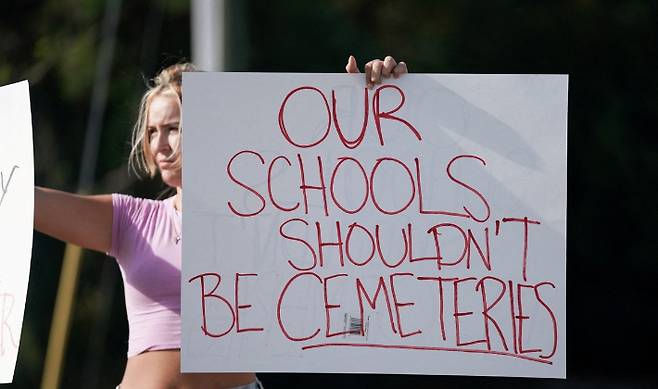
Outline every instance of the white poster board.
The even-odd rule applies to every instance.
[[[23,81],[0,88],[0,163],[0,383],[12,383],[20,339],[29,276],[33,230],[34,184],[31,117],[28,81]]]
[[[182,296],[183,306],[182,371],[330,372],[562,377],[566,376],[566,140],[568,76],[558,75],[407,75],[368,91],[362,75],[304,74],[188,73],[184,74],[184,198]]]

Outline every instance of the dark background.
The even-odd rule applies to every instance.
[[[229,1],[229,39],[227,70],[286,72],[342,72],[348,55],[354,54],[360,62],[390,54],[408,63],[410,71],[422,73],[569,73],[567,329],[568,380],[553,380],[506,378],[373,375],[262,374],[267,388],[378,387],[536,387],[613,388],[658,386],[658,375],[653,352],[658,346],[657,296],[658,257],[653,225],[658,217],[655,190],[658,186],[658,1],[646,1],[386,1],[342,0],[267,2]],[[0,5],[0,85],[26,79],[30,81],[34,132],[36,184],[74,192],[78,180],[81,154],[95,72],[105,1],[48,0],[44,1],[3,1]],[[182,0],[122,1],[94,189],[94,193],[121,192],[155,197],[163,187],[158,181],[138,182],[127,173],[128,139],[145,82],[163,66],[190,57],[190,4]],[[91,252],[85,253],[62,387],[112,387],[121,380],[127,345],[127,326],[119,270],[111,259]],[[35,233],[31,277],[14,388],[35,388],[40,384],[64,244]]]

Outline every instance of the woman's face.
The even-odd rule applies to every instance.
[[[182,180],[181,169],[174,166],[173,162],[172,153],[177,147],[180,135],[179,129],[180,125],[180,111],[177,94],[169,93],[163,93],[155,96],[152,100],[149,107],[145,141],[148,143],[152,157],[160,172],[163,182],[170,187],[180,188],[182,185]]]

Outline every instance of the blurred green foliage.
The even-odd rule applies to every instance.
[[[658,380],[652,360],[640,356],[657,345],[658,316],[655,307],[658,246],[650,223],[658,217],[654,191],[658,188],[658,4],[656,0],[615,2],[587,0],[537,1],[506,0],[490,1],[393,1],[337,0],[269,2],[229,0],[227,70],[342,72],[348,54],[354,54],[360,62],[389,54],[407,62],[412,72],[445,73],[566,73],[570,75],[568,174],[568,343],[569,382],[511,379],[385,376],[344,378],[325,374],[319,383],[317,375],[267,375],[268,387],[399,386],[431,386],[455,387],[489,385],[504,387],[553,386],[602,387],[635,386]],[[105,0],[28,0],[0,2],[0,85],[28,78],[31,85],[37,184],[74,191],[95,73]],[[161,67],[190,56],[190,23],[189,0],[152,0],[133,2],[123,0],[97,169],[97,191],[123,191],[148,196],[157,195],[160,183],[135,181],[127,175],[128,137],[145,81]],[[82,268],[79,298],[62,387],[85,387],[83,373],[90,355],[101,353],[97,381],[102,388],[119,383],[125,362],[127,331],[121,284],[116,280],[112,296],[101,295],[98,288],[105,256],[89,253]],[[35,237],[31,281],[14,387],[35,388],[40,382],[63,246],[37,233]],[[101,307],[110,304],[111,320],[104,339],[90,339]]]

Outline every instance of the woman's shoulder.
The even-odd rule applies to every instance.
[[[111,196],[116,197],[132,200],[130,201],[145,201],[143,200],[150,201],[163,201],[161,200],[156,200],[145,197],[142,197],[130,194],[120,193],[116,192],[118,193],[112,193]]]
[[[173,197],[162,199],[150,199],[126,194],[114,193],[113,192],[112,197],[113,208],[121,213],[136,214],[148,214],[159,211],[165,211],[168,207],[172,206]]]
[[[149,204],[166,204],[174,200],[174,196],[164,198],[160,199],[154,199],[127,194],[117,193],[112,193],[111,195],[113,199],[130,203]]]

